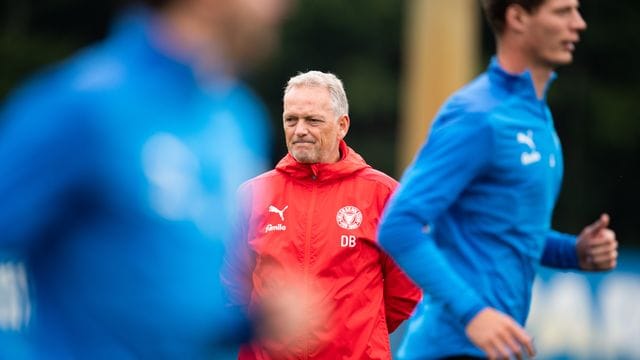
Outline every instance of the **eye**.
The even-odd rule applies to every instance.
[[[556,10],[556,13],[559,15],[564,16],[568,16],[572,14],[574,9],[570,7],[563,7],[565,8],[560,8]]]

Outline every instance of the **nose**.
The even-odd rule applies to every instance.
[[[295,126],[294,133],[296,136],[301,137],[309,133],[305,121],[298,121]]]
[[[582,31],[586,30],[587,26],[586,22],[578,10],[576,10],[574,14],[572,25],[573,28],[578,31]]]

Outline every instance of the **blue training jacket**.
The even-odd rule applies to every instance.
[[[106,41],[88,49],[37,78],[8,99],[0,116],[0,253],[6,263],[23,262],[27,270],[31,300],[29,323],[14,328],[25,341],[9,342],[21,350],[2,343],[0,358],[15,356],[40,359],[221,358],[219,349],[246,336],[249,326],[245,316],[226,310],[219,278],[224,243],[230,234],[229,221],[236,185],[264,170],[269,160],[270,130],[262,105],[246,87],[217,73],[201,79],[188,65],[159,50],[150,39],[163,26],[149,10],[137,9],[123,15]],[[0,328],[0,337],[10,338],[9,330]]]
[[[545,265],[568,268],[577,266],[574,236],[559,233],[550,229],[552,213],[559,191],[563,169],[561,148],[546,101],[537,98],[529,71],[515,75],[505,73],[494,57],[487,71],[452,96],[444,105],[435,119],[429,137],[406,172],[383,218],[379,231],[380,243],[417,284],[424,290],[424,298],[410,321],[408,333],[399,352],[399,359],[430,359],[454,354],[483,355],[466,337],[464,327],[483,307],[490,306],[510,315],[523,325],[529,310],[534,269],[540,258]]]

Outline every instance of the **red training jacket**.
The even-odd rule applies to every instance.
[[[409,317],[421,296],[420,291],[385,253],[376,245],[376,230],[384,207],[398,183],[392,178],[372,168],[342,140],[340,145],[341,160],[335,163],[309,164],[298,163],[289,153],[278,163],[275,169],[250,180],[240,188],[240,195],[246,202],[242,232],[245,247],[241,246],[228,255],[227,266],[233,267],[223,278],[235,304],[252,308],[270,288],[286,288],[289,281],[300,281],[304,289],[317,294],[310,301],[307,314],[312,318],[323,310],[328,311],[328,320],[308,336],[293,338],[281,343],[254,343],[241,349],[239,359],[391,359],[389,340],[389,334]],[[248,289],[242,289],[243,282],[250,284]],[[249,262],[250,266],[238,266],[244,262]]]

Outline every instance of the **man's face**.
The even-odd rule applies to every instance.
[[[551,68],[571,63],[573,59],[573,52],[576,44],[579,40],[579,32],[586,30],[586,23],[578,11],[579,0],[547,0],[532,13],[525,16],[525,47],[530,51],[530,55],[533,62]]]
[[[298,161],[302,163],[332,163],[339,160],[339,144],[346,134],[349,126],[349,117],[345,114],[338,117],[333,110],[329,92],[325,87],[309,86],[299,86],[291,89],[284,97],[283,123],[287,147],[291,155]]]

